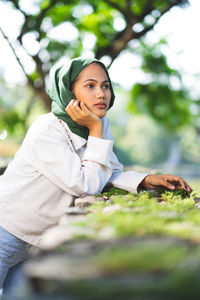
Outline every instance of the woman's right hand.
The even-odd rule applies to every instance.
[[[87,127],[89,130],[89,135],[101,138],[103,137],[103,128],[101,119],[96,115],[88,109],[84,103],[78,100],[77,100],[72,99],[68,105],[65,110],[67,113],[72,119],[74,121],[78,124]]]
[[[165,174],[161,175],[147,175],[140,184],[140,187],[143,188],[158,189],[162,188],[166,188],[170,190],[181,189],[188,191],[186,192],[191,192],[192,190],[192,188],[188,185],[189,184],[180,177],[168,174]]]

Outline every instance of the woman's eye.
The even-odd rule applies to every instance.
[[[89,88],[93,88],[94,85],[92,84],[88,84],[87,87]]]
[[[106,85],[103,85],[104,90],[105,89],[109,89],[110,88],[109,84],[104,84]]]

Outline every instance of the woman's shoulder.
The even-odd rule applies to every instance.
[[[46,125],[44,124],[49,124],[54,123],[57,119],[55,115],[51,112],[44,114],[37,117],[36,119],[32,124],[32,125],[36,125],[38,124],[42,125],[42,124]]]
[[[27,133],[27,136],[38,137],[36,136],[49,135],[54,135],[58,133],[58,132],[62,132],[62,129],[58,120],[54,114],[50,112],[51,113],[44,114],[38,117],[32,124],[29,129]]]
[[[38,127],[41,129],[39,130],[45,129],[51,126],[55,126],[59,124],[57,117],[51,112],[49,113],[48,113],[41,115],[34,121],[30,127],[31,128]]]

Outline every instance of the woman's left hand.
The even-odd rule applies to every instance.
[[[140,187],[143,188],[157,189],[162,188],[166,188],[170,190],[181,189],[185,190],[188,192],[192,191],[191,187],[180,177],[171,175],[147,175],[140,184]]]

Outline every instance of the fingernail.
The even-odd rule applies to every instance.
[[[170,184],[170,188],[174,190],[175,188],[175,186],[171,185]]]

